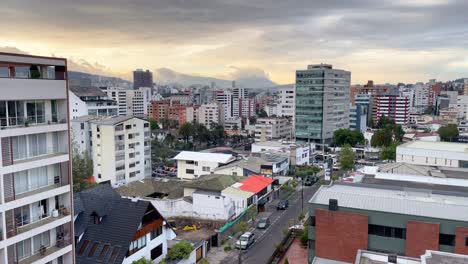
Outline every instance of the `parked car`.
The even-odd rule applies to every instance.
[[[257,223],[257,228],[260,229],[264,229],[268,228],[269,224],[270,226],[270,221],[268,217],[263,217],[259,219]]]
[[[240,236],[240,237],[236,242],[235,247],[239,249],[247,249],[250,245],[254,243],[255,240],[254,233],[250,232],[245,232],[245,233]]]
[[[289,204],[288,200],[280,200],[278,203],[276,208],[278,209],[276,210],[286,210],[289,205]]]
[[[305,186],[312,186],[313,184],[312,179],[310,177],[306,177],[308,178],[305,178],[304,183]]]

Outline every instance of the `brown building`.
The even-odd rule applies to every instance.
[[[321,187],[309,202],[310,225],[309,230],[309,263],[316,257],[350,263],[354,263],[358,250],[371,250],[381,252],[387,252],[412,257],[419,257],[424,254],[426,250],[432,250],[468,254],[468,194],[460,193],[422,189],[416,189],[408,190],[403,187],[338,183]]]
[[[373,81],[369,80],[367,84],[363,85],[359,85],[353,86],[350,89],[350,100],[353,105],[355,104],[355,95],[358,94],[368,94],[375,95],[384,93],[388,93],[390,90],[390,88],[386,86],[382,85],[374,85]]]

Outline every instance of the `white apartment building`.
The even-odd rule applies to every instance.
[[[73,263],[73,244],[72,201],[71,197],[72,185],[69,144],[67,75],[67,60],[59,58],[0,53],[0,143],[1,147],[0,158],[0,263],[4,264],[19,263]]]
[[[424,141],[412,141],[398,146],[396,152],[396,162],[403,162],[418,165],[463,168],[468,168],[468,144],[464,143],[438,142]]]
[[[310,159],[311,149],[310,144],[301,144],[292,142],[272,141],[267,141],[265,142],[256,142],[251,145],[251,152],[254,153],[272,152],[281,153],[285,153],[289,154],[289,159],[292,165],[310,165]]]
[[[199,123],[204,125],[208,128],[210,128],[215,124],[220,124],[220,125],[224,124],[224,108],[222,104],[216,103],[208,103],[210,104],[205,104],[200,106],[198,109],[198,121]]]
[[[242,118],[238,117],[236,118],[230,118],[226,120],[225,120],[223,125],[225,130],[241,130],[242,128]]]
[[[419,82],[414,85],[414,108],[416,112],[424,112],[424,111],[429,105],[429,85],[427,85],[421,82]]]
[[[85,116],[72,120],[72,128],[74,144],[79,151],[83,151],[89,153],[93,161],[93,175],[96,182],[100,183],[105,182],[109,182],[114,185],[122,184],[143,179],[147,177],[151,177],[151,134],[149,124],[150,123],[142,119],[130,116],[108,117],[100,117]]]
[[[458,95],[457,97],[457,101],[456,105],[451,105],[451,107],[453,106],[457,108],[459,112],[459,118],[460,118],[468,120],[467,109],[468,111],[468,95]]]
[[[256,115],[256,103],[255,98],[237,98],[239,99],[234,99],[234,107],[233,117],[242,117],[249,118]]]
[[[148,107],[152,98],[152,92],[150,87],[141,87],[135,90],[133,89],[124,89],[117,87],[100,87],[106,93],[108,97],[117,102],[118,108],[118,114],[121,116],[129,115],[139,117],[144,117],[148,115]]]
[[[409,98],[396,95],[377,95],[375,99],[375,111],[373,114],[373,118],[374,122],[377,122],[381,116],[384,116],[391,119],[395,121],[396,124],[405,125],[409,122]]]
[[[70,101],[69,105],[70,109],[70,115],[71,119],[86,115],[99,116],[117,116],[119,108],[116,102],[108,97],[100,88],[94,87],[70,87],[70,94],[69,92]]]
[[[284,117],[291,118],[293,122],[293,127],[294,127],[295,105],[295,87],[293,86],[291,87],[286,87],[282,88],[278,91],[277,108],[278,106],[277,112],[277,116],[280,117]]]
[[[173,158],[177,161],[177,178],[181,179],[192,180],[197,178],[203,175],[212,174],[219,166],[235,161],[235,156],[228,154],[211,153],[197,152],[187,151],[183,151]]]
[[[228,91],[220,90],[218,90],[214,92],[215,97],[214,95],[215,102],[217,102],[223,105],[224,113],[224,119],[230,118],[233,117],[233,97],[232,92]]]
[[[283,139],[287,140],[292,138],[293,134],[293,129],[291,124],[289,120],[285,118],[279,118],[270,117],[266,118],[258,118],[255,127],[255,141],[271,141]]]
[[[268,104],[264,106],[263,109],[269,117],[276,116],[278,115],[278,105],[276,104]]]

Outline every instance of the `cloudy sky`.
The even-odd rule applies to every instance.
[[[287,1],[271,0],[55,0],[1,0],[0,5],[0,22],[2,26],[0,37],[0,50],[20,51],[41,55],[52,55],[70,58],[74,69],[129,77],[132,69],[147,68],[151,70],[164,67],[188,74],[226,78],[233,78],[249,76],[266,76],[278,83],[290,83],[294,81],[294,71],[313,63],[332,63],[334,67],[352,71],[352,83],[361,83],[371,78],[378,83],[425,81],[430,78],[445,80],[468,76],[468,0],[291,0]]]

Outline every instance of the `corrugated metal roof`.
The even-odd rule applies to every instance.
[[[204,161],[222,163],[226,163],[232,160],[233,160],[233,155],[228,154],[210,153],[197,152],[189,151],[183,151],[173,158],[176,160],[181,160],[200,161]]]
[[[445,151],[454,152],[460,152],[464,153],[468,152],[468,144],[464,143],[443,142],[439,142],[425,141],[417,140],[419,141],[411,141],[407,143],[403,144],[397,147],[402,147],[418,149],[433,150]]]
[[[468,221],[468,197],[452,195],[438,194],[433,194],[430,190],[412,189],[386,189],[381,186],[377,188],[366,186],[343,184],[335,184],[328,186],[322,186],[312,198],[309,202],[316,204],[328,205],[330,199],[337,199],[339,207],[351,208],[364,210],[394,213],[444,219],[463,221]]]
[[[249,198],[254,195],[254,193],[246,191],[230,186],[230,187],[225,188],[222,192],[222,194],[228,194],[230,195],[239,197],[245,199]]]

